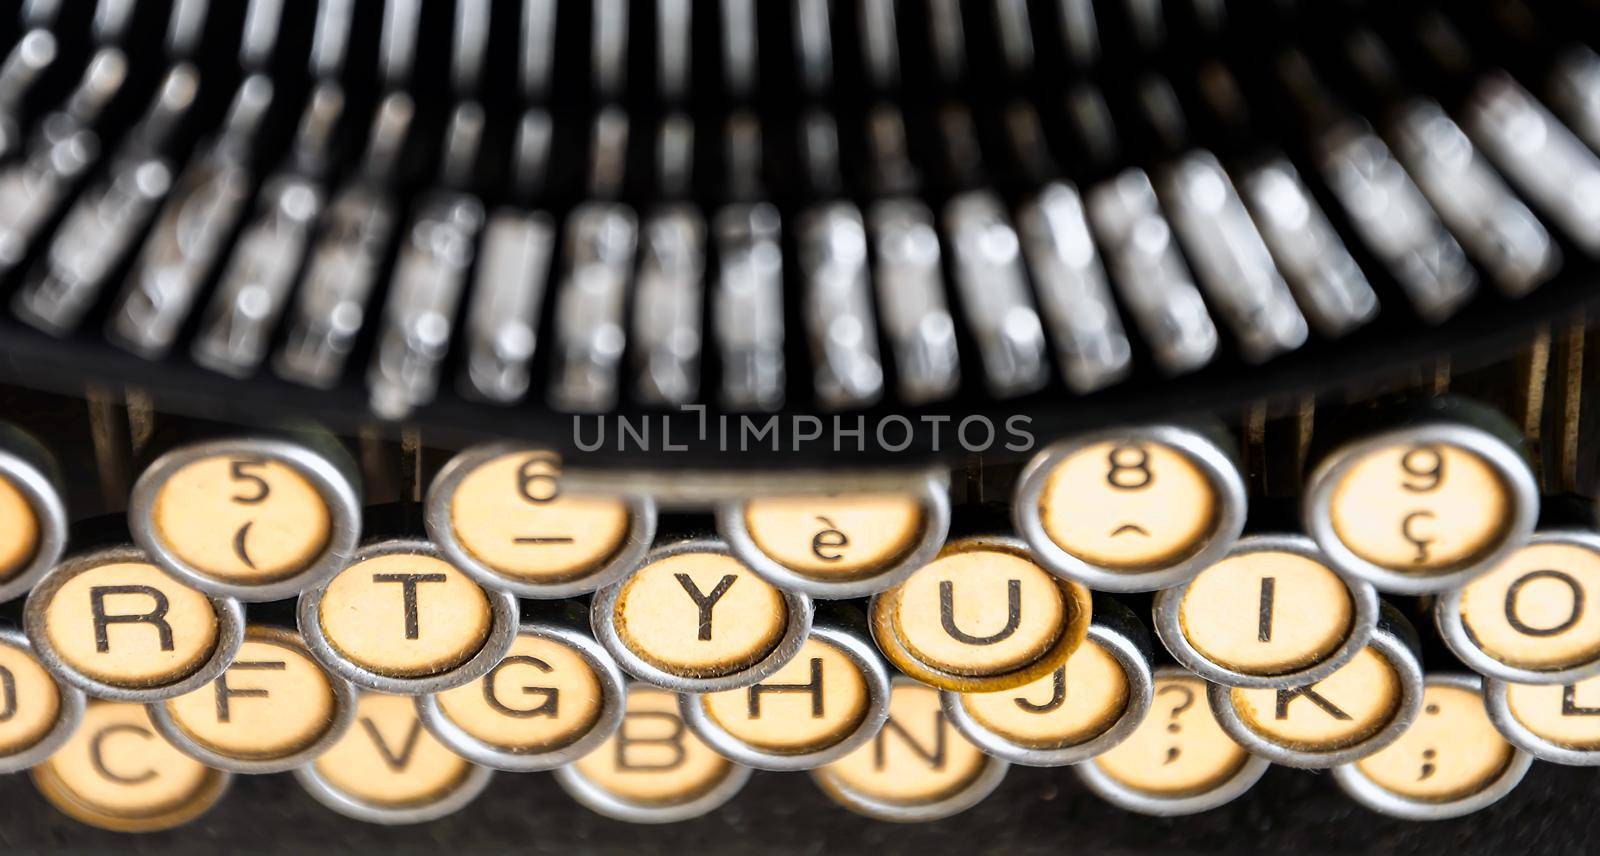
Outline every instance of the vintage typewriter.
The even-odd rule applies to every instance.
[[[14,848],[1005,852],[1587,850],[1600,754],[1600,443],[1589,314],[1600,269],[1600,3],[1577,0],[1322,2],[1217,0],[23,0],[0,14],[0,765],[0,840]]]

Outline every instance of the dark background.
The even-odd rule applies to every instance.
[[[110,833],[87,827],[55,811],[35,792],[27,775],[0,776],[0,847],[10,852],[113,849],[131,853],[298,851],[422,852],[639,853],[809,853],[938,854],[1223,853],[1247,851],[1318,853],[1512,853],[1543,854],[1595,852],[1600,820],[1595,804],[1597,771],[1536,763],[1522,784],[1500,803],[1465,818],[1427,823],[1396,820],[1372,813],[1344,797],[1328,776],[1274,767],[1246,796],[1224,807],[1187,818],[1153,819],[1114,808],[1088,793],[1069,770],[1012,768],[1001,788],[973,810],[936,823],[898,825],[866,820],[833,804],[802,774],[757,773],[745,790],[720,810],[697,820],[665,826],[631,825],[599,817],[571,801],[548,774],[499,774],[476,803],[450,817],[417,826],[378,827],[346,819],[314,802],[289,775],[238,776],[220,804],[200,820],[174,831],[141,835]]]

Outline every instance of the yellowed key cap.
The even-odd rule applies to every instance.
[[[1061,668],[1018,689],[992,693],[959,693],[947,691],[943,694],[944,711],[953,725],[985,752],[1014,763],[1032,766],[1063,766],[1091,759],[1121,742],[1145,719],[1152,701],[1153,685],[1148,633],[1126,609],[1110,602],[1096,602],[1096,615],[1086,640]]]
[[[655,548],[634,574],[597,592],[591,605],[591,622],[599,640],[627,672],[657,686],[683,692],[712,692],[748,686],[785,666],[802,646],[811,626],[812,604],[805,594],[779,590],[736,559],[721,541],[689,539]]]
[[[1310,539],[1290,534],[1262,534],[1241,538],[1227,555],[1189,581],[1157,593],[1153,604],[1157,633],[1178,662],[1205,679],[1233,686],[1279,689],[1313,683],[1347,663],[1366,645],[1377,619],[1379,603],[1371,584],[1337,575]]]
[[[628,687],[627,710],[620,727],[600,746],[576,762],[556,769],[555,780],[578,802],[601,815],[637,823],[669,823],[701,816],[723,805],[742,789],[751,771],[722,757],[691,732],[680,717],[677,697],[671,692],[637,681]]]
[[[955,729],[945,716],[938,691],[901,676],[894,681],[886,724],[871,741],[838,760],[811,773],[823,791],[846,808],[872,818],[896,822],[922,822],[953,816],[978,804],[998,787],[1008,767],[1003,760],[986,756]]]
[[[1286,688],[1239,688],[1213,684],[1208,691],[1210,705],[1224,731],[1247,750],[1277,763],[1298,768],[1321,769],[1355,761],[1379,751],[1399,738],[1422,709],[1423,675],[1418,655],[1412,647],[1415,636],[1399,614],[1387,609],[1364,650],[1331,674],[1312,683]]]
[[[1501,733],[1515,745],[1537,758],[1564,765],[1583,766],[1600,765],[1600,676],[1564,684],[1518,684],[1490,678],[1486,681],[1485,696],[1490,719]]]
[[[949,520],[948,477],[932,473],[905,491],[780,495],[726,503],[718,509],[718,528],[736,555],[772,584],[820,598],[837,599],[872,595],[898,583],[937,554],[947,535]]]
[[[505,771],[522,772],[551,769],[584,756],[605,741],[621,725],[626,699],[626,679],[612,658],[586,631],[558,618],[525,619],[507,655],[482,677],[464,685],[417,699],[418,713],[430,731],[455,752],[476,763]]]
[[[171,744],[211,767],[242,773],[285,772],[314,760],[340,738],[353,721],[357,690],[347,681],[327,672],[293,630],[267,625],[249,625],[239,652],[224,672],[207,686],[150,706],[153,724]]]
[[[1189,815],[1220,806],[1240,796],[1256,782],[1269,766],[1267,760],[1251,756],[1222,730],[1206,700],[1207,682],[1177,667],[1163,667],[1156,670],[1154,696],[1150,712],[1128,738],[1096,758],[1073,768],[1086,785],[1101,797],[1124,809],[1159,816]]]
[[[874,597],[871,606],[872,635],[880,650],[900,671],[934,687],[965,692],[989,692],[1016,688],[1045,676],[1064,664],[1085,638],[1093,609],[1086,587],[1057,578],[1037,565],[1021,542],[1003,537],[976,537],[950,542],[933,561],[896,586]]]
[[[42,761],[67,741],[75,732],[83,716],[86,698],[81,690],[57,680],[39,661],[26,637],[18,630],[0,628],[0,773],[20,771]]]
[[[449,750],[422,726],[411,697],[363,692],[357,704],[354,725],[317,760],[294,770],[295,776],[312,797],[336,812],[366,822],[385,824],[419,823],[443,817],[466,806],[482,792],[492,777],[492,770],[470,763]]]
[[[30,594],[25,609],[25,630],[40,659],[55,675],[95,696],[128,701],[156,701],[180,695],[210,683],[231,661],[243,640],[243,609],[231,598],[209,597],[171,578],[133,547],[110,547],[66,560],[46,575]]]
[[[0,600],[8,600],[26,593],[60,559],[67,540],[67,516],[55,463],[47,450],[38,441],[5,423],[0,423]]]
[[[1421,713],[1400,738],[1382,750],[1359,761],[1333,768],[1334,779],[1345,792],[1370,809],[1405,819],[1426,820],[1457,817],[1476,811],[1501,799],[1519,783],[1532,762],[1530,755],[1506,741],[1493,725],[1485,707],[1480,677],[1470,675],[1437,673],[1427,676]]]
[[[1022,473],[1012,508],[1018,530],[1040,561],[1054,572],[1103,591],[1148,591],[1172,586],[1190,578],[1224,554],[1242,529],[1246,508],[1243,480],[1229,453],[1209,433],[1170,424],[1117,428],[1056,443],[1039,453]]]
[[[682,717],[691,729],[718,752],[748,767],[776,770],[809,770],[844,756],[876,735],[887,714],[890,696],[890,674],[882,658],[864,635],[837,623],[817,623],[796,657],[759,683],[744,688],[680,697]]]
[[[117,832],[147,832],[175,828],[198,818],[216,804],[228,786],[230,774],[206,767],[168,744],[153,727],[143,704],[96,700],[89,703],[78,731],[52,757],[33,769],[32,776],[37,789],[55,808],[84,823]]]
[[[360,549],[349,565],[324,586],[301,594],[298,604],[298,622],[310,651],[331,671],[361,687],[381,692],[414,694],[441,691],[479,678],[502,659],[514,639],[518,612],[515,598],[507,592],[487,591],[443,558],[430,542],[396,538],[372,543]]]
[[[340,450],[319,451],[298,442],[268,437],[239,437],[179,446],[156,459],[140,476],[129,499],[129,532],[155,563],[189,585],[208,594],[255,601],[283,599],[324,582],[343,567],[360,541],[361,506],[353,466]]]
[[[429,536],[447,557],[484,586],[503,589],[528,598],[561,598],[589,592],[615,581],[636,567],[655,537],[656,510],[649,497],[616,497],[574,494],[563,486],[560,457],[553,453],[506,443],[493,443],[463,451],[442,469],[428,489],[426,519]]]
[[[1368,581],[1381,590],[1405,594],[1427,594],[1459,586],[1495,567],[1526,541],[1538,516],[1539,496],[1531,469],[1509,438],[1517,436],[1501,416],[1473,408],[1463,414],[1478,417],[1483,426],[1431,413],[1418,423],[1365,436],[1334,449],[1320,460],[1308,478],[1302,509],[1303,526],[1337,568]]]
[[[1600,602],[1600,536],[1580,530],[1554,530],[1535,533],[1525,545],[1483,575],[1440,596],[1435,603],[1434,616],[1444,642],[1469,666],[1480,673],[1512,682],[1558,684],[1580,680],[1600,673]]]

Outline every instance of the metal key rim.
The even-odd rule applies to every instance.
[[[1383,592],[1410,595],[1424,595],[1459,587],[1494,568],[1522,546],[1533,532],[1540,506],[1538,488],[1528,464],[1515,449],[1486,430],[1465,423],[1434,421],[1383,431],[1340,446],[1324,457],[1308,478],[1302,505],[1302,525],[1338,570],[1367,581]],[[1364,559],[1345,546],[1331,519],[1332,495],[1347,474],[1367,456],[1392,445],[1450,445],[1476,456],[1495,472],[1513,507],[1497,544],[1466,565],[1442,573],[1414,574],[1395,571]]]
[[[0,773],[19,772],[44,761],[71,738],[82,721],[87,705],[87,697],[80,688],[58,680],[54,673],[46,669],[57,691],[58,705],[56,720],[48,731],[31,745],[0,755]],[[29,640],[20,630],[10,627],[0,628],[0,644],[14,648],[36,658],[37,654]]]
[[[498,571],[473,554],[459,539],[452,522],[451,505],[462,482],[479,467],[503,456],[541,451],[516,442],[507,441],[483,444],[468,449],[452,457],[430,483],[425,501],[424,525],[428,536],[451,563],[486,588],[507,591],[519,597],[533,599],[558,599],[590,593],[620,580],[639,567],[655,538],[657,518],[656,504],[649,496],[633,495],[616,498],[627,506],[629,521],[624,543],[597,568],[579,576],[545,582],[521,578]]]
[[[358,692],[350,682],[328,671],[293,630],[269,625],[246,626],[245,642],[254,638],[274,644],[297,649],[321,669],[334,697],[334,713],[325,730],[306,746],[280,756],[264,758],[243,757],[225,754],[203,743],[185,731],[172,715],[165,701],[148,703],[146,707],[154,728],[179,751],[210,767],[235,773],[258,774],[287,772],[310,763],[329,749],[343,736],[355,719]]]
[[[441,673],[416,677],[396,677],[363,667],[337,649],[324,632],[320,622],[321,602],[332,579],[301,594],[296,606],[297,624],[302,638],[316,660],[333,673],[362,688],[391,694],[417,695],[437,692],[464,684],[486,673],[505,656],[515,636],[519,611],[515,597],[509,593],[490,589],[482,590],[491,613],[491,625],[481,647],[465,661]],[[369,543],[357,551],[344,570],[374,558],[391,555],[419,555],[449,562],[430,541],[412,538],[395,538]]]
[[[1440,594],[1434,603],[1433,618],[1445,645],[1472,670],[1491,678],[1506,682],[1530,684],[1567,684],[1600,675],[1600,650],[1591,655],[1588,661],[1557,669],[1540,669],[1510,665],[1492,656],[1477,643],[1462,617],[1461,606],[1467,583]],[[1579,530],[1565,529],[1534,532],[1514,553],[1531,546],[1552,544],[1577,547],[1600,554],[1600,534]]]
[[[810,770],[839,759],[874,738],[888,719],[891,678],[888,666],[869,641],[841,627],[819,623],[812,626],[810,636],[823,640],[847,657],[860,670],[866,689],[867,707],[855,728],[841,740],[819,749],[796,753],[785,753],[759,748],[740,739],[728,731],[706,711],[702,694],[679,694],[679,715],[691,731],[721,755],[741,765],[757,769],[788,772]]]
[[[180,446],[165,453],[145,469],[133,487],[126,516],[132,538],[159,567],[185,584],[210,595],[234,598],[246,602],[262,602],[292,597],[309,588],[320,587],[346,567],[361,537],[361,501],[349,478],[328,458],[299,443],[270,437],[243,437],[208,441]],[[166,482],[186,465],[208,458],[234,456],[264,457],[287,466],[313,485],[329,514],[329,538],[321,551],[303,568],[290,576],[262,583],[241,583],[224,581],[184,561],[163,539],[154,520],[155,503]]]
[[[93,697],[117,701],[145,703],[170,699],[207,685],[226,670],[236,656],[244,636],[244,609],[239,601],[229,597],[207,596],[217,624],[217,637],[207,658],[195,671],[176,681],[152,686],[129,687],[113,684],[90,676],[65,661],[49,639],[47,613],[53,597],[68,580],[102,565],[120,563],[154,564],[142,550],[131,546],[113,546],[66,559],[44,576],[29,595],[24,606],[23,626],[28,640],[49,672]]]
[[[1116,628],[1098,622],[1090,624],[1087,640],[1099,645],[1121,666],[1128,685],[1128,696],[1123,711],[1112,724],[1095,736],[1071,745],[1054,748],[1038,748],[1024,745],[1002,735],[979,722],[962,703],[962,693],[948,690],[941,691],[941,702],[946,717],[959,732],[986,753],[1018,765],[1034,767],[1060,767],[1087,761],[1121,743],[1140,725],[1153,703],[1154,682],[1149,660],[1139,645]]]
[[[627,680],[616,663],[594,639],[578,630],[550,622],[524,620],[518,628],[517,634],[555,641],[575,651],[593,671],[600,689],[600,707],[595,721],[585,733],[566,744],[535,752],[520,752],[491,743],[470,733],[448,716],[439,702],[437,692],[416,696],[415,703],[418,717],[429,732],[448,748],[475,764],[506,772],[534,772],[552,769],[572,762],[592,751],[614,734],[621,724],[626,711]]]
[[[721,503],[716,510],[716,527],[736,556],[756,573],[780,589],[800,591],[816,599],[844,599],[871,596],[897,585],[938,555],[948,533],[951,513],[946,476],[930,472],[916,484],[916,493],[923,515],[920,532],[914,545],[886,567],[867,575],[835,580],[795,570],[770,557],[758,546],[749,530],[746,513],[749,500],[736,499]]]
[[[1246,724],[1233,703],[1231,687],[1215,683],[1207,688],[1208,702],[1219,725],[1226,734],[1249,752],[1281,765],[1301,769],[1323,769],[1354,762],[1377,752],[1396,741],[1414,721],[1422,706],[1424,677],[1420,661],[1405,641],[1385,627],[1379,626],[1368,643],[1394,668],[1400,682],[1400,693],[1393,715],[1379,730],[1353,745],[1327,751],[1300,750],[1272,741]]]
[[[1011,507],[1015,527],[1043,566],[1057,575],[1084,584],[1098,591],[1121,593],[1152,591],[1183,583],[1226,554],[1243,529],[1248,501],[1242,475],[1228,454],[1211,439],[1191,428],[1171,424],[1116,427],[1105,429],[1054,443],[1036,455],[1022,471]],[[1083,448],[1105,442],[1127,441],[1131,439],[1163,445],[1182,455],[1206,477],[1214,492],[1218,511],[1210,532],[1187,557],[1153,570],[1117,570],[1080,558],[1058,545],[1045,529],[1039,506],[1048,481],[1058,464]]]
[[[1319,661],[1298,670],[1268,675],[1246,672],[1224,666],[1208,657],[1190,642],[1183,630],[1182,603],[1190,587],[1199,575],[1172,588],[1163,589],[1154,594],[1153,613],[1156,633],[1167,650],[1186,668],[1208,681],[1234,687],[1261,689],[1294,687],[1314,683],[1332,674],[1356,656],[1372,636],[1378,620],[1379,600],[1375,588],[1366,581],[1339,572],[1310,538],[1296,534],[1275,534],[1249,535],[1238,540],[1221,561],[1240,555],[1269,552],[1289,553],[1314,562],[1334,572],[1349,594],[1353,610],[1349,632],[1340,645]]]
[[[590,608],[591,627],[597,639],[627,673],[657,687],[675,692],[703,693],[742,688],[759,682],[781,668],[797,655],[812,628],[813,604],[805,593],[779,589],[786,610],[785,631],[772,649],[756,662],[732,672],[711,677],[692,677],[675,674],[650,662],[631,648],[618,631],[615,621],[616,606],[623,590],[632,578],[632,574],[597,591]],[[688,538],[656,547],[646,555],[635,573],[673,556],[694,553],[711,553],[737,559],[725,543],[711,538]]]
[[[1464,816],[1495,803],[1516,787],[1531,766],[1534,757],[1516,744],[1511,742],[1512,757],[1491,782],[1469,795],[1446,801],[1430,801],[1402,796],[1382,788],[1361,772],[1355,762],[1332,767],[1331,775],[1338,786],[1353,800],[1374,811],[1407,820],[1439,820]],[[1479,676],[1460,673],[1436,673],[1425,677],[1425,685],[1450,686],[1483,695],[1483,682]]]

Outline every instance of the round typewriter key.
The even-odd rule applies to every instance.
[[[1465,674],[1431,674],[1426,679],[1421,713],[1407,730],[1391,745],[1357,762],[1332,768],[1334,779],[1348,795],[1372,810],[1409,820],[1430,820],[1458,817],[1485,807],[1504,797],[1519,783],[1531,764],[1532,757],[1506,741],[1489,719],[1479,677]]]
[[[1519,684],[1491,678],[1486,681],[1485,697],[1490,719],[1504,736],[1520,748],[1538,758],[1558,764],[1577,766],[1600,766],[1600,676],[1565,684]]]
[[[111,547],[65,560],[45,576],[28,597],[24,612],[25,632],[42,662],[56,675],[93,696],[122,701],[149,702],[175,697],[206,685],[225,669],[240,648],[244,630],[243,609],[235,599],[207,596],[182,584],[148,561],[142,551],[131,547]]]
[[[1225,554],[1242,529],[1246,512],[1245,488],[1237,466],[1224,448],[1203,433],[1173,425],[1116,428],[1054,444],[1038,454],[1022,473],[1013,507],[1014,524],[1042,563],[1055,573],[1104,591],[1126,592],[1155,590],[1184,582]]]
[[[1097,604],[1095,622],[1090,626],[1086,642],[1075,651],[1064,666],[1030,684],[1011,691],[991,693],[943,693],[943,709],[954,727],[985,752],[1013,763],[1030,766],[1063,766],[1091,759],[1126,739],[1147,715],[1153,698],[1153,678],[1149,659],[1147,635],[1130,615],[1124,620],[1106,620],[1106,611]]]
[[[1131,811],[1158,816],[1188,815],[1221,806],[1243,794],[1260,778],[1270,764],[1264,759],[1250,755],[1222,730],[1206,702],[1207,683],[1178,667],[1157,668],[1152,710],[1127,739],[1096,758],[1072,768],[1093,792],[1115,805]]]
[[[628,687],[626,711],[621,726],[600,746],[576,762],[554,770],[556,780],[566,792],[584,806],[607,817],[638,823],[667,823],[699,817],[725,804],[744,786],[752,771],[721,756],[691,732],[681,718],[676,695],[652,685],[636,682]]]
[[[749,686],[764,679],[788,663],[801,648],[811,628],[812,604],[805,594],[778,590],[736,559],[720,541],[691,539],[653,549],[638,572],[597,592],[591,606],[591,623],[596,636],[627,672],[659,687],[684,692],[712,692]]]
[[[27,768],[43,760],[66,742],[75,732],[83,716],[85,696],[81,690],[58,682],[39,662],[25,636],[16,629],[0,629],[0,773],[16,772]]]
[[[516,599],[507,592],[486,591],[442,557],[432,544],[423,540],[395,539],[368,544],[359,550],[350,564],[325,585],[302,594],[298,603],[298,624],[307,645],[324,666],[358,686],[386,693],[423,694],[457,687],[485,674],[504,657],[515,636],[518,614]]]
[[[388,825],[419,823],[449,815],[467,805],[485,789],[494,771],[468,762],[451,751],[424,728],[410,697],[362,692],[356,705],[355,724],[316,760],[293,771],[296,778],[313,797],[332,810],[357,820]]]
[[[1359,580],[1348,580],[1335,573],[1310,539],[1293,534],[1252,535],[1238,541],[1227,555],[1190,580],[1155,594],[1154,607],[1157,634],[1179,663],[1209,681],[1240,687],[1285,688],[1314,683],[1349,662],[1367,644],[1379,612],[1378,596],[1372,586]]]
[[[507,655],[481,678],[444,692],[417,697],[417,711],[427,729],[454,751],[475,763],[510,772],[544,771],[578,759],[604,742],[621,724],[626,700],[626,679],[611,657],[587,633],[552,622],[524,621]]]
[[[771,497],[729,503],[718,509],[718,528],[736,555],[765,579],[779,587],[831,599],[869,596],[896,584],[933,558],[945,540],[949,522],[948,488],[943,478],[929,476],[919,494],[886,493]]]
[[[797,656],[763,681],[744,688],[700,695],[680,695],[681,714],[688,727],[721,754],[741,764],[760,769],[788,771],[812,769],[842,757],[871,739],[881,729],[888,712],[890,684],[889,670],[872,644],[853,631],[830,624],[815,624]]]
[[[354,718],[357,692],[349,682],[326,673],[294,631],[265,625],[250,625],[235,660],[210,685],[149,706],[153,725],[176,748],[212,767],[240,773],[285,772],[312,761],[339,740]]]
[[[1446,644],[1469,667],[1488,676],[1518,683],[1565,684],[1600,674],[1600,610],[1591,608],[1600,597],[1600,536],[1582,531],[1549,531],[1535,533],[1526,544],[1488,572],[1435,600],[1434,619]]]
[[[327,580],[342,568],[356,548],[360,535],[360,498],[346,467],[300,443],[270,438],[236,438],[185,445],[164,454],[146,469],[134,486],[129,502],[128,523],[134,539],[160,567],[202,592],[254,602],[287,598]]]
[[[94,700],[87,705],[80,727],[60,749],[30,772],[41,795],[65,814],[90,825],[118,832],[149,832],[174,828],[196,819],[219,801],[229,782],[230,774],[209,768],[168,744],[152,726],[145,706],[135,703]]]
[[[553,453],[496,442],[470,449],[454,457],[433,480],[427,495],[426,522],[428,534],[450,560],[484,586],[506,590],[525,598],[560,598],[591,592],[620,578],[638,565],[655,536],[656,513],[653,502],[646,497],[621,498],[575,495],[562,491],[560,458]]]
[[[29,436],[0,423],[0,602],[25,594],[60,558],[67,539],[67,517],[61,490],[55,479],[53,462],[46,450]]]
[[[1017,539],[987,536],[962,539],[947,544],[938,557],[898,585],[874,597],[870,607],[872,632],[879,649],[902,672],[937,688],[962,692],[986,692],[1016,689],[1048,675],[1064,664],[1085,638],[1092,613],[1090,594],[1081,584],[1056,578],[1034,563],[1026,548]]]
[[[1435,422],[1394,429],[1341,446],[1322,459],[1310,476],[1302,510],[1305,528],[1337,568],[1371,583],[1381,590],[1405,594],[1426,594],[1460,586],[1500,564],[1528,539],[1538,515],[1539,497],[1533,475],[1520,452],[1492,432],[1461,422]]]
[[[1215,684],[1208,688],[1209,704],[1223,730],[1248,751],[1277,763],[1297,768],[1322,769],[1359,760],[1395,742],[1414,720],[1422,707],[1423,675],[1417,656],[1405,639],[1386,622],[1379,623],[1365,648],[1333,673],[1310,684],[1278,688],[1238,688]]]
[[[998,787],[1009,766],[1002,760],[985,755],[958,733],[945,716],[938,691],[901,676],[894,679],[886,723],[869,744],[859,747],[839,760],[811,772],[822,791],[847,808],[868,817],[895,822],[924,822],[952,816],[975,806]]]

